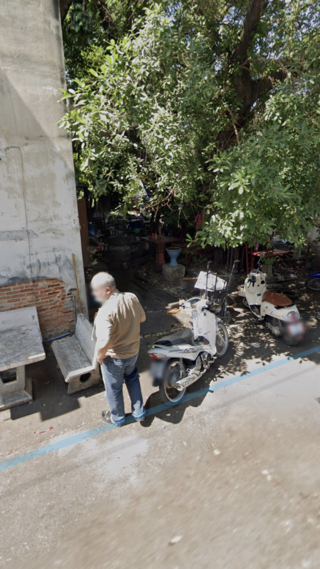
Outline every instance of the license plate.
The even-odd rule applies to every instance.
[[[292,335],[298,335],[303,333],[304,329],[302,322],[298,322],[289,325],[289,330]]]
[[[152,361],[151,363],[150,370],[150,374],[152,378],[158,379],[162,379],[164,373],[166,362],[162,360],[158,361]]]

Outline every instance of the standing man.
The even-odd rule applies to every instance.
[[[106,272],[102,272],[95,275],[90,283],[94,299],[102,304],[95,319],[95,329],[97,341],[97,359],[100,364],[110,410],[101,412],[105,422],[121,426],[125,423],[125,416],[123,394],[123,384],[125,381],[131,400],[133,417],[138,421],[142,421],[145,415],[139,378],[136,365],[140,344],[140,324],[146,320],[145,312],[136,296],[131,293],[121,293],[117,290],[114,278]]]

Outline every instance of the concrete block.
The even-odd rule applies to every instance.
[[[59,366],[66,382],[75,375],[91,371],[92,366],[91,362],[86,355],[83,350],[75,335],[57,340],[52,343],[52,349],[57,360]]]
[[[96,342],[95,341],[92,334],[93,330],[92,326],[88,320],[83,314],[79,314],[77,319],[75,335],[78,341],[90,362],[94,365],[95,351]]]
[[[93,329],[90,323],[81,313],[77,318],[76,331],[75,335],[57,340],[52,343],[52,348],[61,371],[68,386],[68,395],[89,388],[102,382],[101,378],[99,366],[96,359],[96,343],[92,336]]]
[[[25,373],[25,366],[21,366],[11,370],[15,378],[11,381],[3,381],[5,372],[0,372],[0,397],[6,395],[10,395],[15,392],[19,392],[25,390],[25,380],[26,382]]]
[[[7,311],[0,313],[0,371],[14,368],[36,362],[45,358],[45,354],[42,342],[42,340],[36,307],[30,307],[21,309]]]
[[[31,402],[33,400],[32,393],[32,380],[28,377],[25,382],[25,388],[17,391],[10,392],[6,394],[2,394],[0,390],[0,411]]]
[[[177,266],[171,266],[168,264],[164,264],[162,267],[162,272],[163,276],[166,281],[173,281],[178,280],[183,278],[185,274],[185,266],[183,265],[178,264]]]
[[[100,372],[99,366],[95,369],[93,371],[78,375],[69,379],[67,391],[69,395],[98,385],[102,383],[102,380]]]
[[[25,365],[44,359],[45,356],[36,308],[31,307],[27,308],[8,311],[0,313],[0,411],[9,408],[32,401],[32,384],[30,379],[26,381],[25,370]],[[11,370],[13,371],[13,379],[4,376]]]

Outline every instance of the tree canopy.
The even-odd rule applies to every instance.
[[[64,24],[64,32],[68,87],[63,97],[71,99],[70,107],[61,124],[72,133],[78,179],[85,183],[94,198],[112,192],[125,204],[144,187],[150,199],[149,205],[155,211],[171,211],[176,223],[182,222],[191,203],[193,213],[205,209],[204,222],[196,237],[202,244],[235,245],[248,241],[266,243],[272,230],[280,236],[299,244],[320,214],[319,170],[320,100],[320,3],[307,0],[239,0],[235,2],[224,0],[186,0],[158,2],[107,0],[74,0]]]

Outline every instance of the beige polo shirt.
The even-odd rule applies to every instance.
[[[131,293],[120,293],[117,289],[101,307],[98,312],[95,321],[95,330],[98,350],[111,340],[110,348],[106,355],[111,357],[124,359],[132,357],[138,353],[140,345],[140,322],[145,316],[144,311],[137,297]]]

